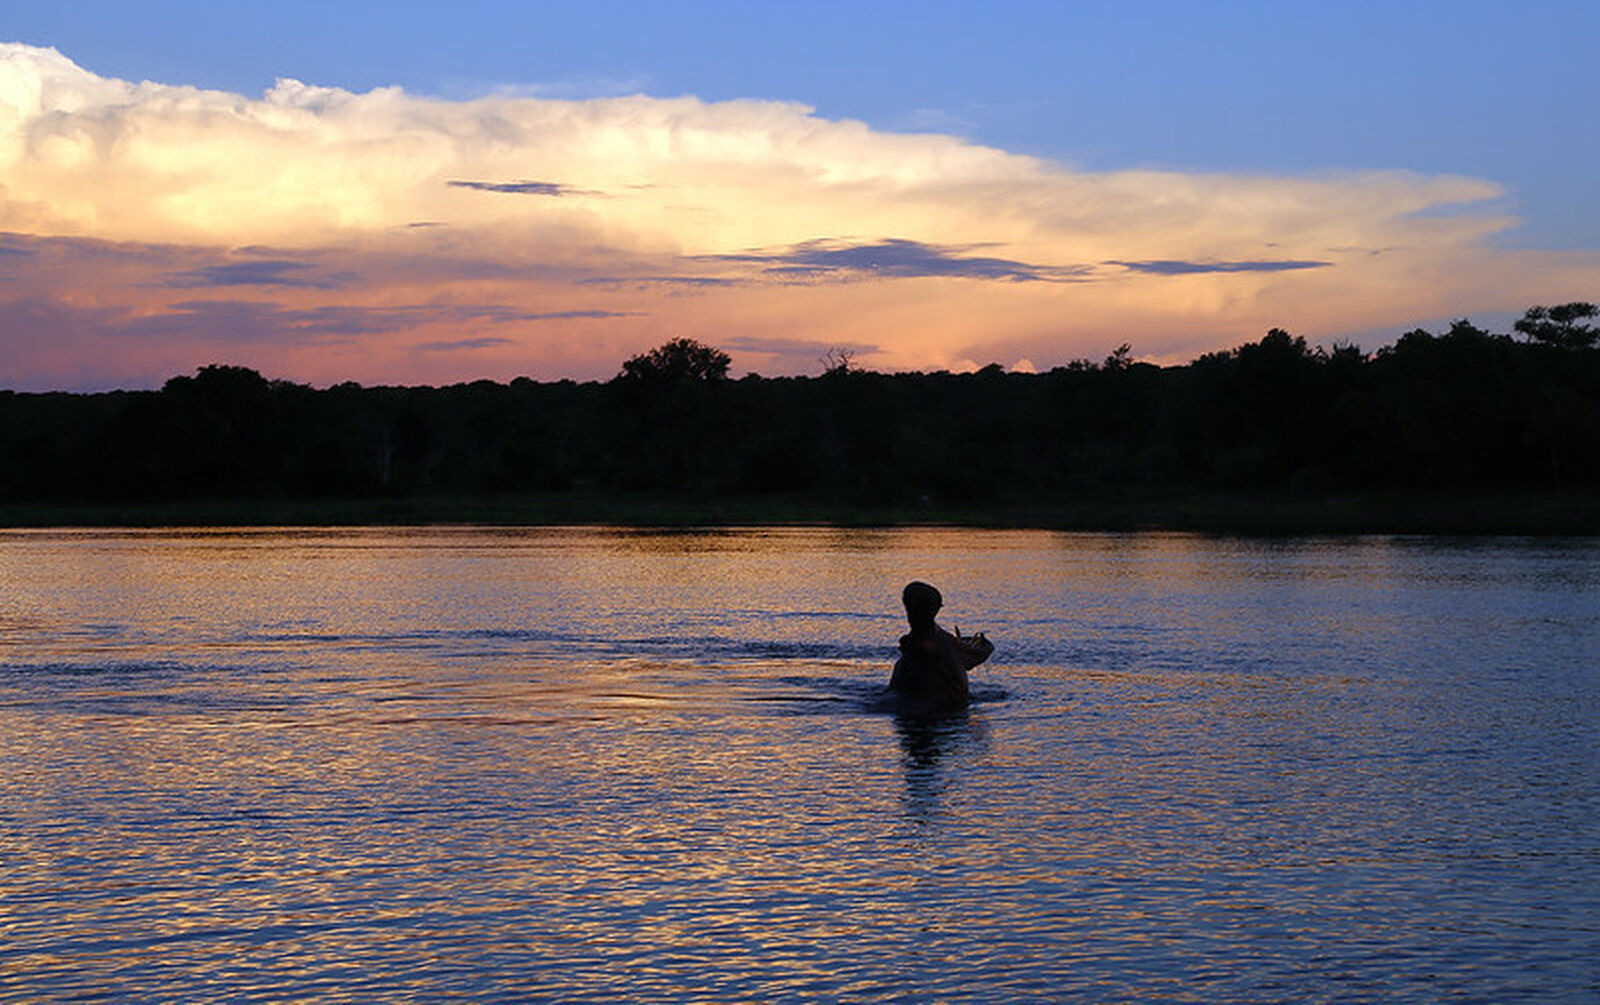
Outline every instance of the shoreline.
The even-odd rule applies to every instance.
[[[825,526],[862,527],[936,526],[1104,532],[1160,531],[1275,536],[1390,534],[1513,536],[1600,536],[1600,492],[1352,493],[1321,495],[1257,493],[1146,493],[1012,501],[987,505],[906,505],[860,504],[800,497],[692,497],[579,491],[537,494],[331,499],[214,499],[129,503],[0,503],[0,528],[335,526],[384,526],[450,524],[513,526],[611,525],[649,527]]]

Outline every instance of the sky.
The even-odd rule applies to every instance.
[[[1285,328],[1318,344],[1380,345],[1463,316],[1500,331],[1530,305],[1600,299],[1600,75],[1592,72],[1600,4],[1583,2],[1082,2],[666,3],[140,2],[10,0],[0,15],[0,389],[149,388],[204,364],[231,363],[302,383],[439,384],[478,379],[609,379],[628,356],[683,335],[726,349],[736,374],[817,374],[831,349],[870,369],[1045,369],[1131,344],[1135,358],[1175,364]]]

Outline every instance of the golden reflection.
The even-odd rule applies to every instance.
[[[1340,991],[1380,999],[1397,958],[1460,975],[1465,994],[1493,1001],[1505,973],[1561,1000],[1591,971],[1593,723],[1583,717],[1594,662],[1575,640],[1592,629],[1595,546],[1574,545],[1564,579],[1536,560],[1358,542],[1345,547],[937,530],[854,534],[829,530],[648,538],[662,550],[629,550],[612,531],[503,533],[456,530],[193,535],[1,535],[0,652],[0,988],[22,982],[40,998],[200,996],[617,999],[646,981],[668,998],[865,997],[915,981],[928,998],[1045,998],[1071,980],[1113,979],[1131,1000],[1171,989],[1180,948],[1205,957],[1188,975],[1259,966],[1287,976],[1276,997],[1317,997],[1298,975],[1337,948],[1361,945]],[[910,573],[939,578],[991,624],[1000,651],[984,682],[1009,695],[940,721],[869,713],[866,696],[887,677],[899,624],[893,593]],[[1519,959],[1495,972],[1480,949],[1490,937]],[[1207,990],[1244,1001],[1274,996],[1243,982]]]

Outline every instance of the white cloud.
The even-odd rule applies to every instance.
[[[340,308],[380,312],[399,304],[502,305],[590,324],[583,338],[553,334],[548,323],[493,344],[531,347],[504,364],[606,373],[609,354],[672,334],[873,345],[873,366],[969,366],[995,359],[1028,359],[1043,367],[1129,342],[1154,359],[1220,347],[1280,323],[1312,336],[1593,294],[1600,271],[1594,253],[1542,254],[1496,251],[1485,238],[1513,223],[1493,209],[1501,188],[1486,180],[1395,171],[1280,177],[1142,171],[1084,172],[937,134],[886,134],[788,102],[626,96],[567,101],[507,92],[453,102],[383,87],[363,94],[284,79],[259,97],[99,77],[52,50],[0,43],[0,230],[36,238],[88,239],[126,249],[162,247],[144,276],[133,263],[86,280],[33,256],[3,263],[37,294],[123,308],[158,328],[175,275],[263,279],[262,265],[225,264],[255,246],[279,270],[269,291],[291,316]],[[0,301],[20,284],[0,282]],[[314,261],[320,272],[281,263]]]
[[[0,45],[0,101],[7,187],[0,227],[127,240],[203,240],[216,243],[312,244],[425,220],[497,232],[516,244],[551,225],[593,242],[714,253],[832,238],[907,238],[935,243],[996,242],[1074,264],[1102,259],[1261,258],[1269,244],[1288,248],[1287,257],[1322,257],[1334,246],[1366,248],[1453,239],[1502,226],[1505,221],[1413,217],[1441,205],[1494,198],[1499,189],[1482,181],[1389,173],[1290,179],[1146,172],[1082,173],[942,135],[877,133],[858,122],[824,120],[794,103],[624,97],[571,101],[498,96],[455,102],[412,96],[394,87],[359,93],[283,79],[258,99],[179,86],[106,80],[78,67],[52,50]],[[516,203],[449,184],[465,179],[485,186],[535,181],[574,193],[546,203]]]

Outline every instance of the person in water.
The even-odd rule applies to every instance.
[[[963,708],[971,698],[967,671],[987,660],[995,648],[981,632],[967,638],[946,631],[936,623],[935,618],[942,605],[942,598],[937,588],[916,580],[904,588],[901,595],[911,630],[899,641],[900,655],[894,667],[889,687],[904,703],[916,708],[934,710]]]

